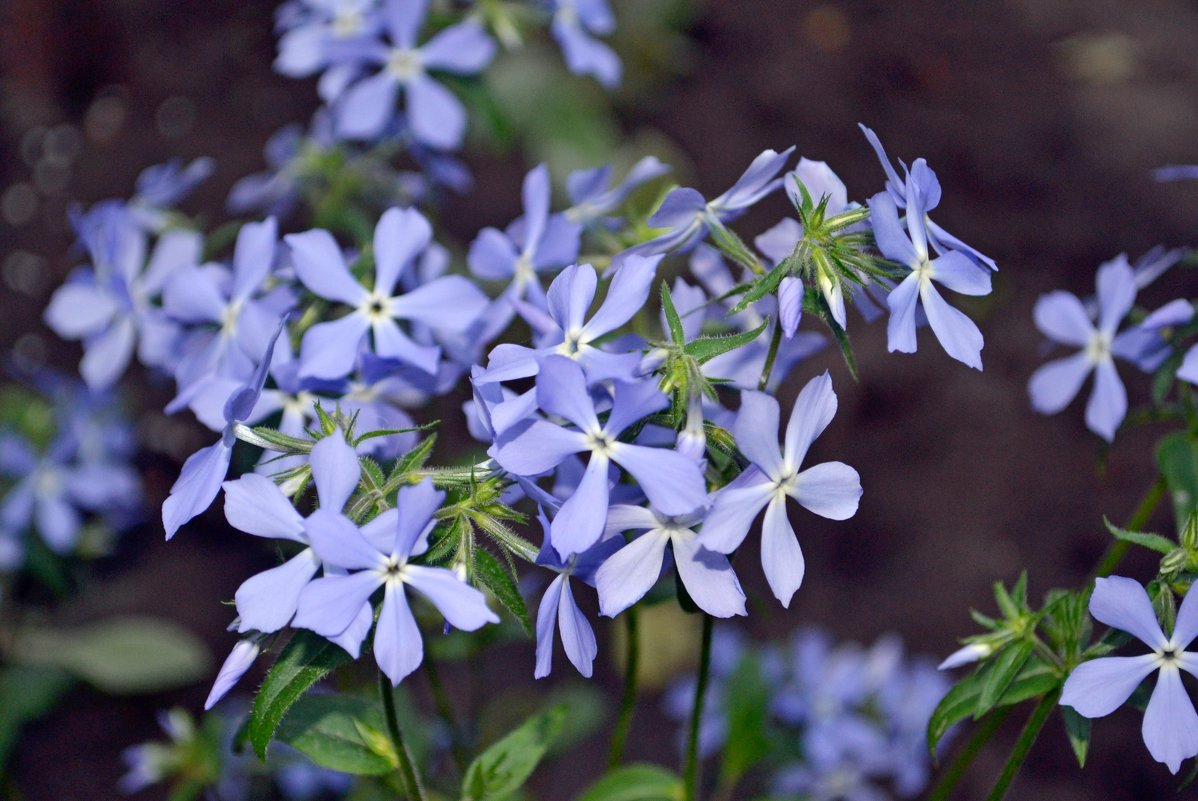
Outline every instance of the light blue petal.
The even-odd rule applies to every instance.
[[[110,388],[124,371],[133,355],[136,337],[136,324],[132,317],[116,318],[113,324],[103,333],[86,341],[85,352],[80,364],[80,374],[89,388],[96,391]]]
[[[536,384],[537,388],[536,396],[538,404],[544,411],[573,423],[585,433],[597,433],[600,428],[582,368],[574,361],[564,356],[554,355],[541,360]]]
[[[435,80],[426,75],[419,75],[406,83],[408,120],[415,138],[420,142],[440,150],[454,150],[461,144],[467,122],[465,109],[453,93]]]
[[[627,531],[641,531],[658,527],[660,522],[657,516],[649,509],[642,506],[622,505],[613,505],[608,509],[606,522],[603,538],[607,539]]]
[[[650,292],[661,256],[630,255],[624,260],[613,276],[603,303],[582,329],[584,341],[590,341],[615,330],[627,322],[644,307]]]
[[[406,266],[421,252],[427,248],[432,238],[432,230],[427,220],[415,209],[392,208],[384,212],[375,228],[373,240],[375,257],[375,292],[385,296],[390,296]]]
[[[616,443],[611,449],[611,458],[632,475],[654,508],[666,515],[684,515],[706,506],[709,502],[703,471],[698,464],[684,455],[671,449]]]
[[[486,67],[494,56],[496,49],[495,41],[478,25],[472,22],[463,22],[440,31],[421,48],[421,60],[426,68],[466,75],[477,73]]]
[[[546,590],[539,605],[536,620],[536,664],[534,672],[534,679],[540,679],[549,675],[552,668],[552,659],[558,611],[563,585],[566,580],[565,574],[560,574],[550,584]]]
[[[1042,414],[1055,414],[1067,407],[1077,394],[1085,380],[1093,368],[1093,363],[1086,352],[1082,351],[1073,356],[1048,362],[1036,370],[1029,380],[1028,389],[1032,408]]]
[[[354,312],[339,319],[314,325],[304,335],[301,345],[301,362],[300,377],[333,380],[344,377],[352,371],[361,349],[361,344],[371,324],[364,315]]]
[[[351,570],[364,569],[378,569],[385,565],[384,555],[368,542],[357,527],[344,515],[328,509],[318,509],[305,520],[305,531],[312,548],[325,564]]]
[[[43,316],[45,323],[60,336],[66,339],[77,339],[97,334],[107,326],[118,312],[119,307],[115,297],[111,293],[101,289],[91,282],[73,281],[62,285],[55,291]]]
[[[1198,384],[1198,344],[1190,348],[1186,353],[1182,363],[1177,372],[1177,377],[1190,383]]]
[[[272,217],[257,223],[248,223],[240,229],[235,246],[233,262],[233,284],[231,296],[238,299],[245,299],[258,290],[270,272],[274,262],[277,242],[277,223]]]
[[[449,333],[463,333],[475,322],[488,306],[489,302],[486,296],[471,280],[459,275],[451,275],[434,279],[401,296],[392,299],[391,308],[395,317],[420,322],[437,331]]]
[[[778,401],[772,396],[764,392],[746,391],[741,394],[741,405],[733,429],[737,448],[766,475],[776,480],[780,477],[783,469],[783,459],[777,438],[780,424],[780,409]]]
[[[1039,296],[1033,310],[1033,317],[1036,327],[1049,338],[1057,342],[1078,347],[1085,347],[1093,336],[1095,329],[1081,301],[1073,294],[1063,291],[1056,291]]]
[[[292,259],[296,273],[305,286],[317,296],[356,307],[368,294],[367,290],[349,273],[341,250],[330,233],[321,229],[314,229],[306,232],[284,236],[284,240],[291,250]]]
[[[1176,649],[1185,650],[1198,635],[1198,593],[1187,593],[1177,612],[1175,624],[1170,640]]]
[[[232,453],[231,444],[225,444],[223,439],[195,453],[187,459],[162,508],[162,520],[168,541],[181,526],[209,507],[218,493],[229,467]]]
[[[407,601],[402,583],[389,581],[386,586],[385,593],[374,638],[374,649],[377,664],[395,686],[422,664],[423,644],[421,634]]]
[[[552,34],[561,47],[567,67],[573,74],[594,76],[606,89],[612,89],[619,85],[622,67],[619,57],[608,45],[587,35],[580,25],[564,20],[559,16],[554,19],[551,28]]]
[[[238,632],[256,631],[267,633],[278,631],[290,622],[295,613],[300,593],[315,575],[320,565],[320,560],[311,548],[305,549],[280,566],[254,575],[241,584],[234,597],[240,620]]]
[[[781,280],[778,293],[779,319],[785,338],[789,340],[793,338],[801,321],[802,307],[804,288],[801,280],[796,277],[788,277]]]
[[[397,556],[404,557],[418,555],[427,550],[427,535],[431,532],[434,514],[444,501],[447,494],[435,488],[431,479],[426,477],[417,484],[400,488],[396,502],[400,513],[392,532],[394,552]],[[387,551],[393,546],[389,542]]]
[[[310,459],[312,476],[316,487],[321,509],[333,512],[341,512],[358,485],[361,473],[361,465],[354,449],[345,440],[339,430],[319,440],[312,448]]]
[[[838,407],[838,399],[833,389],[830,374],[826,371],[808,382],[797,396],[789,418],[785,435],[784,462],[789,469],[796,470],[801,466],[812,443],[825,430],[832,420]]]
[[[224,482],[225,498],[224,510],[227,521],[236,529],[256,536],[304,542],[303,519],[277,485],[267,477],[250,473],[234,481]]]
[[[505,436],[495,454],[496,461],[508,472],[522,476],[533,476],[553,468],[570,455],[587,449],[584,435],[575,431],[570,431],[542,420],[536,420],[511,426],[510,437]]]
[[[947,303],[930,282],[921,286],[920,295],[930,326],[948,355],[968,366],[981,370],[982,366],[980,352],[984,343],[982,335],[974,322],[967,316]]]
[[[616,438],[628,428],[640,420],[664,408],[669,405],[669,399],[660,391],[656,380],[649,380],[632,382],[617,380],[614,383],[614,397],[611,411],[603,429],[609,437]]]
[[[379,72],[356,82],[344,90],[334,108],[338,135],[350,139],[372,139],[380,134],[390,120],[394,117],[399,84],[388,70],[384,69]]]
[[[1119,324],[1131,309],[1134,303],[1136,292],[1135,276],[1125,256],[1122,255],[1099,266],[1096,278],[1097,295],[1099,307],[1099,329],[1105,333],[1113,335]]]
[[[597,285],[597,275],[593,267],[588,264],[567,266],[550,284],[546,297],[549,313],[563,331],[582,330],[586,313],[593,300]]]
[[[931,261],[932,279],[960,294],[979,296],[988,295],[991,291],[992,287],[990,270],[977,264],[959,251],[950,251]]]
[[[234,647],[222,665],[215,680],[204,706],[205,711],[209,710],[226,695],[252,665],[260,652],[260,645],[250,640],[240,640]]]
[[[888,351],[893,352],[914,353],[917,349],[915,315],[919,293],[919,279],[917,274],[913,272],[901,281],[887,296],[887,304],[890,314],[888,321]]]
[[[72,550],[77,542],[81,523],[81,515],[62,495],[40,495],[35,506],[35,525],[42,539],[55,553],[65,554]]]
[[[473,631],[488,623],[499,623],[499,617],[487,607],[485,596],[478,590],[459,579],[453,571],[442,568],[407,565],[403,572],[403,580],[427,597],[453,627],[466,631]]]
[[[666,546],[670,539],[667,533],[659,529],[654,529],[638,537],[611,556],[600,566],[595,575],[595,584],[598,594],[601,614],[610,617],[614,617],[638,601],[650,590],[661,574]]]
[[[1095,586],[1088,606],[1093,617],[1106,625],[1130,633],[1152,648],[1165,648],[1167,641],[1158,622],[1150,600],[1142,585],[1130,578],[1112,576],[1096,579]]]
[[[376,589],[384,583],[382,576],[374,571],[365,571],[344,575],[327,575],[309,582],[300,594],[295,617],[292,622],[292,627],[309,629],[325,637],[333,637],[343,633],[351,626]]]
[[[676,568],[683,584],[696,605],[712,616],[722,618],[747,614],[745,606],[745,595],[726,555],[714,552],[700,546],[696,535],[688,531],[675,532],[672,537],[673,551]]]
[[[593,630],[589,622],[575,603],[569,581],[565,580],[563,586],[558,611],[558,623],[566,656],[582,676],[589,678],[592,674],[593,661],[597,652],[597,645]]]
[[[704,521],[699,537],[699,545],[723,554],[731,553],[742,543],[756,517],[775,494],[774,482],[755,468],[749,468],[731,483],[715,494],[713,504]]]
[[[762,566],[771,589],[784,608],[788,608],[793,595],[801,585],[805,571],[805,561],[795,534],[789,522],[784,498],[776,497],[767,506],[762,528],[761,551]]]
[[[471,273],[483,279],[496,280],[513,277],[515,270],[515,264],[519,255],[508,237],[496,228],[489,227],[481,230],[471,244],[468,252],[467,261]]]
[[[391,319],[377,319],[371,326],[374,337],[374,349],[376,354],[388,359],[393,359],[410,365],[428,374],[436,374],[441,356],[441,349],[434,345],[420,345],[415,342]]]
[[[1128,404],[1126,391],[1119,377],[1113,361],[1109,357],[1095,364],[1095,382],[1085,410],[1085,419],[1088,428],[1109,442],[1113,441],[1115,433],[1126,414]]]
[[[815,465],[799,473],[792,489],[787,493],[805,508],[828,519],[843,520],[850,518],[856,513],[862,492],[859,475],[855,469],[840,462],[829,462]]]
[[[868,202],[870,213],[870,222],[877,246],[884,256],[905,266],[914,268],[920,260],[913,246],[899,220],[899,212],[894,200],[887,192],[875,194]]]
[[[575,490],[562,505],[552,522],[552,543],[555,550],[564,561],[573,553],[582,553],[598,541],[604,530],[609,498],[609,458],[593,452],[581,481]]]
[[[1153,758],[1167,765],[1173,774],[1178,774],[1182,760],[1198,755],[1198,715],[1182,683],[1180,672],[1174,664],[1161,667],[1156,685],[1148,704],[1143,721],[1142,733],[1145,744]]]

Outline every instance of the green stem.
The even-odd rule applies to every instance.
[[[1004,798],[1009,787],[1022,765],[1051,713],[1057,705],[1061,690],[1057,689],[1045,695],[1033,711],[1018,739],[1005,765],[986,801],[1000,801]]]
[[[624,690],[619,715],[612,739],[608,762],[609,769],[614,769],[621,763],[635,708],[639,667],[639,640],[638,611],[635,605],[625,612],[627,639]]]
[[[766,391],[770,379],[780,344],[782,333],[780,316],[775,321],[767,354],[762,373],[759,382],[759,391]]]
[[[710,667],[713,624],[713,617],[704,613],[699,665],[686,752],[684,774],[684,801],[696,801],[698,789],[699,771],[698,740],[705,699]]]
[[[464,775],[468,762],[467,756],[463,747],[461,732],[456,723],[454,713],[444,686],[440,678],[439,671],[436,661],[426,652],[422,664],[438,714],[445,723],[449,730],[452,757],[459,772]]]
[[[1159,475],[1143,497],[1125,527],[1127,530],[1136,531],[1140,530],[1145,526],[1164,496],[1167,482]],[[1122,540],[1115,540],[1108,548],[1093,572],[1093,577],[1107,577],[1116,569],[1128,550],[1130,543]]]
[[[394,698],[394,690],[387,676],[380,669],[379,674],[379,690],[382,697],[387,726],[397,758],[400,778],[409,801],[425,801],[424,791],[414,765],[404,743],[398,721]]]
[[[945,770],[928,796],[926,801],[946,801],[985,744],[991,739],[1013,708],[1008,706],[997,709],[985,716],[969,740]]]

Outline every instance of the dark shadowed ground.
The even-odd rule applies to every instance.
[[[913,651],[944,655],[972,628],[968,607],[991,611],[990,584],[1028,567],[1033,594],[1082,581],[1107,542],[1101,515],[1124,521],[1151,480],[1151,430],[1122,438],[1100,475],[1098,439],[1084,431],[1078,404],[1056,418],[1038,418],[1028,407],[1024,384],[1044,354],[1030,314],[1037,294],[1057,287],[1087,294],[1096,264],[1124,250],[1134,258],[1155,244],[1185,245],[1198,230],[1198,185],[1153,184],[1152,167],[1198,161],[1198,6],[1182,0],[1011,0],[985,3],[742,0],[705,3],[693,32],[696,48],[690,73],[660,93],[623,107],[628,133],[656,127],[689,155],[700,190],[722,192],[759,150],[796,144],[801,155],[828,161],[861,201],[882,187],[882,173],[855,123],[869,123],[896,158],[926,157],[945,187],[937,221],[999,261],[994,297],[970,307],[987,337],[982,374],[948,360],[924,331],[917,356],[887,355],[884,328],[851,321],[862,378],[855,386],[833,353],[800,368],[796,382],[830,366],[840,399],[839,416],[816,446],[815,459],[840,459],[859,468],[866,493],[857,517],[834,525],[804,513],[793,518],[808,560],[808,576],[789,611],[767,604],[746,625],[761,636],[816,622],[841,637],[870,641],[885,631],[899,632]],[[21,153],[22,134],[33,126],[68,123],[84,131],[81,157],[61,188],[45,194],[26,223],[0,226],[0,261],[19,250],[38,260],[32,273],[4,265],[2,344],[23,359],[69,368],[79,355],[38,323],[49,293],[73,264],[64,217],[65,201],[127,195],[140,168],[173,156],[215,155],[219,170],[186,207],[216,210],[232,180],[260,167],[260,146],[275,127],[309,114],[312,87],[275,77],[269,3],[125,0],[14,0],[0,10],[3,64],[0,190],[33,180]],[[112,611],[153,612],[183,621],[223,654],[229,646],[223,600],[265,555],[223,527],[216,511],[165,547],[152,527],[136,532],[103,570],[87,603],[66,615],[81,620]],[[198,709],[207,687],[129,703],[75,692],[70,709],[30,730],[14,764],[17,783],[35,801],[114,798],[120,748],[156,735],[153,712],[175,703]],[[1051,723],[1011,795],[1019,800],[1166,798],[1174,785],[1139,742],[1139,714],[1124,709],[1096,726],[1088,769],[1077,770],[1058,721]],[[445,215],[459,237],[517,214],[520,163],[474,154],[477,192]],[[653,711],[636,721],[631,756],[672,760],[673,730]],[[1009,722],[1004,738],[981,755],[960,797],[982,798],[1022,720]],[[561,761],[546,769],[544,798],[568,798],[592,773]],[[531,651],[525,648],[489,665],[488,682],[531,684]],[[150,497],[160,501],[177,468],[168,453],[144,457]],[[202,443],[208,435],[162,421],[176,458]],[[743,232],[755,235],[785,212],[777,199],[746,221]],[[616,692],[618,676],[601,655],[599,680]],[[134,401],[150,411],[167,397],[162,387]],[[754,559],[743,559],[748,584],[765,586]],[[1131,402],[1147,398],[1146,380],[1130,377]],[[1127,572],[1145,578],[1154,566],[1130,561]],[[1153,307],[1169,296],[1149,293]]]

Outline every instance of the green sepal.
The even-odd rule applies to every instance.
[[[354,660],[345,650],[313,632],[299,629],[283,650],[265,678],[255,698],[249,724],[249,739],[260,759],[265,759],[268,746],[288,710],[303,697],[309,688],[333,670]]]
[[[676,345],[681,346],[685,344],[685,334],[683,325],[672,299],[667,282],[663,279],[660,292],[663,311],[672,341]]]
[[[1113,524],[1105,515],[1103,519],[1108,531],[1117,539],[1135,544],[1162,554],[1167,554],[1176,549],[1177,544],[1169,539],[1154,533],[1129,531]]]
[[[712,239],[720,251],[739,265],[749,270],[755,274],[759,274],[763,272],[761,263],[744,242],[737,234],[713,217],[708,221]]]

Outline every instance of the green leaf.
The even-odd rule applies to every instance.
[[[565,705],[559,705],[529,719],[516,729],[488,748],[473,761],[466,771],[462,786],[462,801],[489,801],[501,799],[521,787],[532,773],[547,751],[550,742],[557,736],[565,722],[567,711]]]
[[[1193,441],[1184,433],[1179,432],[1165,437],[1158,443],[1157,452],[1158,464],[1162,475],[1165,479],[1173,505],[1177,524],[1180,529],[1198,504],[1198,449]]]
[[[1080,767],[1084,768],[1090,742],[1091,732],[1091,719],[1082,716],[1069,706],[1061,706],[1061,712],[1064,720],[1066,732],[1072,748]]]
[[[776,290],[782,279],[789,274],[793,265],[793,259],[787,258],[774,267],[771,271],[751,285],[734,307],[727,313],[726,317],[731,317],[739,313],[757,301]]]
[[[928,752],[934,755],[936,746],[953,724],[972,716],[977,705],[977,700],[987,678],[988,663],[953,687],[939,703],[929,720],[927,731]],[[1051,691],[1060,686],[1062,679],[1051,666],[1036,659],[1028,661],[1020,675],[1012,682],[994,706],[1009,706]]]
[[[739,236],[735,232],[721,224],[718,220],[712,219],[710,225],[711,237],[721,252],[741,266],[758,275],[762,270],[761,263]]]
[[[129,616],[111,618],[90,625],[69,629],[27,629],[16,634],[17,645],[11,650],[16,659],[24,664],[61,669],[91,684],[101,691],[117,695],[159,692],[192,684],[207,676],[211,661],[207,649],[199,639],[176,624],[155,618]]]
[[[1104,523],[1109,531],[1116,539],[1133,543],[1163,554],[1169,553],[1177,547],[1176,543],[1160,535],[1153,533],[1129,531],[1115,525],[1104,515]]]
[[[672,340],[678,346],[685,344],[685,334],[683,325],[672,299],[667,282],[663,279],[660,292],[662,306]]]
[[[498,601],[516,618],[528,636],[533,636],[533,629],[528,610],[524,600],[518,589],[514,576],[490,552],[478,547],[474,550],[475,560],[473,577],[493,593]]]
[[[1023,640],[1008,644],[991,657],[986,667],[986,679],[979,694],[974,714],[975,719],[980,718],[991,709],[1014,680],[1030,657],[1034,647],[1030,640]]]
[[[419,469],[424,466],[431,454],[437,435],[433,434],[423,440],[412,449],[400,457],[391,473],[391,479]]]
[[[725,695],[725,713],[728,729],[721,767],[720,784],[726,786],[734,786],[745,773],[764,758],[771,751],[771,741],[766,731],[770,690],[763,678],[758,662],[750,656],[744,656],[731,677],[729,685],[737,690]]]
[[[7,756],[15,743],[21,727],[42,717],[51,711],[74,682],[69,675],[59,671],[14,666],[0,669],[0,718],[0,775],[3,775]]]
[[[398,761],[387,732],[385,719],[380,706],[363,698],[341,695],[307,695],[294,704],[278,728],[276,738],[302,752],[320,766],[355,775],[385,775],[397,769]]]
[[[770,324],[768,316],[759,326],[749,331],[732,335],[701,337],[685,345],[683,349],[686,354],[698,360],[701,364],[705,363],[718,356],[746,345],[758,338]]]
[[[655,765],[644,763],[639,763],[622,767],[610,772],[593,784],[578,797],[577,801],[681,801],[683,797],[683,783],[680,777],[670,771]]]
[[[309,688],[335,668],[352,661],[351,657],[344,649],[309,631],[300,630],[292,637],[268,673],[255,699],[249,725],[249,738],[259,758],[265,759],[267,747],[288,710],[300,699]]]

